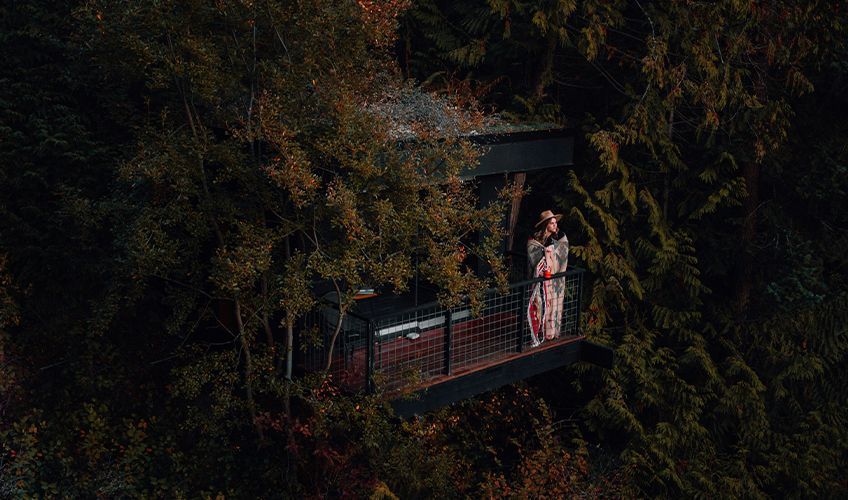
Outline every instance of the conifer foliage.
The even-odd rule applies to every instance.
[[[616,367],[609,374],[578,368],[575,386],[601,387],[585,408],[586,430],[603,441],[623,467],[634,467],[633,495],[740,496],[844,494],[839,472],[845,461],[844,411],[839,408],[845,381],[838,368],[844,363],[843,326],[844,304],[844,267],[827,256],[844,235],[844,210],[810,210],[811,194],[832,188],[824,198],[841,197],[844,182],[825,181],[844,169],[844,154],[826,146],[842,126],[819,127],[799,116],[822,102],[841,102],[827,80],[845,78],[839,62],[845,43],[832,35],[845,29],[844,12],[829,3],[650,2],[502,2],[424,3],[412,12],[417,25],[406,34],[418,78],[445,74],[494,86],[491,102],[530,120],[539,118],[538,109],[552,110],[555,121],[583,129],[586,141],[582,160],[553,193],[570,212],[572,252],[595,276],[585,317],[588,335],[617,349]],[[793,190],[780,178],[795,179],[806,187]],[[816,228],[800,229],[813,216],[821,218]],[[815,161],[801,157],[816,150]],[[826,359],[812,345],[828,350]],[[502,91],[520,96],[505,100]],[[842,443],[826,453],[828,443]]]

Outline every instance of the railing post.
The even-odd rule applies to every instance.
[[[374,375],[375,355],[375,331],[373,321],[368,320],[367,325],[367,349],[366,372],[366,388],[367,392],[372,393],[375,391],[373,376]]]
[[[525,312],[528,306],[529,300],[529,294],[527,293],[528,287],[532,288],[532,284],[521,286],[521,292],[520,290],[521,300],[519,303],[516,318],[516,351],[519,353],[523,352],[524,348],[523,339],[523,330],[525,319]]]
[[[444,357],[445,375],[452,375],[451,355],[452,337],[452,313],[449,308],[446,312],[446,316],[444,334]]]
[[[575,317],[574,335],[580,335],[580,321],[581,317],[582,301],[583,279],[584,272],[582,270],[577,273],[577,288],[576,292],[577,294],[577,298],[576,305],[577,305]]]

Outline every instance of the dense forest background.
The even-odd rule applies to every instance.
[[[848,121],[844,117],[848,87],[848,6],[843,2],[640,0],[332,1],[31,1],[0,6],[0,324],[0,496],[5,497],[552,497],[842,497],[848,495],[848,256]],[[446,304],[504,279],[497,239],[511,188],[494,204],[480,207],[456,174],[480,153],[462,136],[491,123],[553,123],[573,129],[577,139],[575,168],[550,175],[526,195],[553,197],[572,244],[572,255],[592,273],[582,323],[587,336],[616,350],[613,370],[577,365],[412,420],[397,420],[380,395],[344,395],[322,377],[293,377],[288,362],[299,319],[313,306],[309,282],[330,281],[348,298],[358,282],[404,289],[418,254],[421,272],[443,290]],[[478,277],[465,264],[466,251],[491,264],[492,276]],[[492,235],[471,248],[457,244],[470,230]]]

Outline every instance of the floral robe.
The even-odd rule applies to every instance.
[[[566,281],[564,277],[534,283],[531,287],[531,293],[527,311],[527,317],[531,334],[531,343],[534,348],[547,340],[552,340],[560,336],[563,304],[566,292]],[[528,263],[528,270],[530,277],[535,278],[543,277],[548,271],[551,275],[566,271],[568,262],[569,244],[567,236],[563,235],[560,239],[549,238],[546,247],[533,238],[529,239],[527,247]]]

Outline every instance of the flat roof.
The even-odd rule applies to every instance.
[[[465,169],[459,174],[463,178],[467,178],[516,172],[525,172],[540,169],[573,165],[574,136],[570,129],[545,129],[502,133],[474,135],[468,138],[474,143],[483,146],[484,150],[477,165]]]

